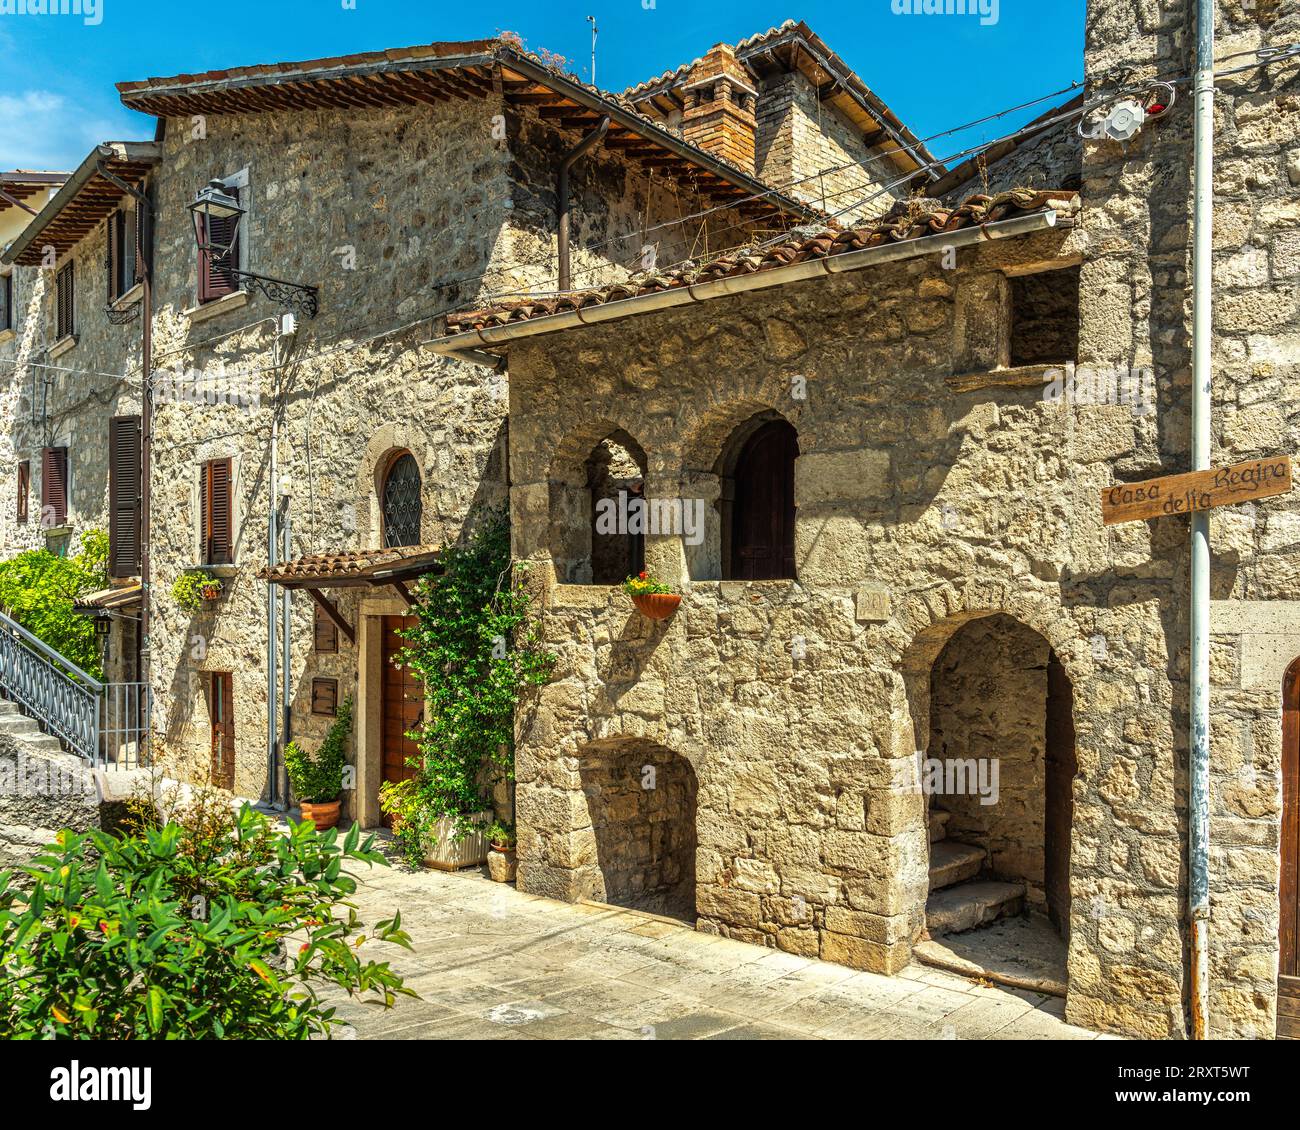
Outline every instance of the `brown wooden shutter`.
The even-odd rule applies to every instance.
[[[201,523],[203,534],[203,564],[232,564],[232,498],[231,459],[211,461],[203,465],[200,484],[201,506]]]
[[[56,277],[56,339],[60,340],[74,333],[75,290],[74,263],[68,263],[58,273]]]
[[[147,218],[145,208],[141,201],[136,201],[135,208],[134,243],[134,265],[133,274],[135,282],[144,279],[145,265],[148,260],[149,250],[146,242],[147,236],[146,228]]]
[[[117,211],[110,216],[107,225],[107,232],[105,261],[107,281],[106,293],[110,305],[120,294],[119,284],[121,276],[120,266],[122,238],[121,211]]]
[[[316,714],[336,715],[337,711],[338,691],[338,681],[334,679],[313,679],[312,688],[311,711]]]
[[[22,523],[28,522],[30,485],[30,461],[23,460],[18,465],[17,502],[17,522]]]
[[[205,230],[205,242],[223,244],[233,236],[234,240],[228,254],[219,256],[212,252],[200,252],[199,302],[204,303],[234,292],[239,289],[237,281],[231,270],[239,264],[239,216],[235,217],[206,219],[200,222],[211,225],[210,232]],[[237,202],[239,198],[239,189],[228,186],[226,190]]]
[[[67,489],[68,449],[64,447],[48,447],[42,449],[42,485],[41,490],[42,512],[42,523],[54,527],[65,526],[67,518]]]
[[[110,471],[109,504],[110,545],[109,568],[111,577],[134,577],[140,572],[141,434],[140,416],[120,416],[110,419],[109,444]]]
[[[317,604],[314,609],[314,650],[318,652],[338,652],[338,628],[325,614]]]

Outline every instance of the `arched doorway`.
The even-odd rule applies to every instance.
[[[732,439],[737,448],[731,480],[728,549],[724,559],[724,578],[739,580],[795,579],[795,523],[794,464],[799,453],[796,431],[785,419],[754,420]]]
[[[1283,684],[1282,771],[1283,809],[1282,813],[1279,899],[1280,903],[1278,1003],[1277,1037],[1291,1039],[1300,1039],[1300,746],[1300,658],[1287,669]]]
[[[694,770],[685,758],[665,747],[639,739],[622,738],[595,741],[578,752],[579,772],[594,835],[595,863],[586,886],[589,897],[601,902],[651,911],[695,923],[696,808],[698,787]]]
[[[994,614],[970,620],[953,632],[931,665],[929,693],[929,735],[919,773],[928,808],[930,858],[925,940],[916,950],[922,961],[982,971],[993,980],[1064,994],[1070,910],[1070,855],[1073,815],[1073,781],[1077,772],[1072,683],[1046,638],[1007,614]]]

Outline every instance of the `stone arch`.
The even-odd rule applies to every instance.
[[[621,736],[592,740],[577,749],[575,756],[590,823],[582,834],[589,849],[578,879],[580,897],[667,914],[695,922],[696,851],[697,847],[696,818],[699,786],[694,767],[686,757],[667,746],[644,738]]]
[[[571,431],[557,446],[548,473],[548,507],[547,548],[559,583],[616,584],[644,558],[644,537],[631,533],[607,533],[603,523],[598,534],[615,540],[597,544],[598,504],[608,501],[618,513],[627,514],[627,506],[644,488],[648,462],[644,449],[626,428],[606,418]]]
[[[898,658],[906,733],[894,736],[898,746],[908,739],[915,752],[910,770],[924,797],[928,859],[925,887],[911,896],[925,901],[925,921],[931,938],[917,952],[926,961],[926,946],[947,945],[964,958],[976,953],[995,963],[986,967],[997,980],[996,963],[1013,944],[1000,934],[980,936],[975,928],[1011,916],[998,930],[1013,929],[1032,942],[1055,981],[1066,982],[1066,946],[1051,930],[1068,937],[1070,922],[1070,864],[1078,774],[1074,725],[1077,708],[1072,690],[1084,661],[1072,620],[1043,600],[995,599],[986,587],[978,607],[966,607],[953,591],[905,605],[898,618],[920,626]]]
[[[357,464],[355,521],[359,545],[364,548],[380,548],[383,542],[382,494],[385,477],[394,460],[405,452],[413,456],[420,471],[422,500],[421,542],[429,543],[430,483],[427,467],[424,433],[415,425],[403,422],[382,425],[372,434]]]

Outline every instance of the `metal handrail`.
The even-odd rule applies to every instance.
[[[0,612],[0,685],[8,696],[36,717],[50,733],[61,739],[71,751],[97,765],[100,759],[101,704],[105,685],[45,644],[5,614]]]
[[[82,669],[78,665],[50,647],[20,624],[4,613],[0,611],[0,626],[17,636],[47,659],[65,670],[72,676],[92,689],[98,691],[103,689],[103,683]]]

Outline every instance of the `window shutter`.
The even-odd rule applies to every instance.
[[[121,212],[121,234],[118,244],[118,255],[121,268],[121,293],[127,293],[141,278],[138,268],[139,241],[138,236],[139,206],[137,201],[135,207]]]
[[[30,461],[23,460],[18,465],[17,502],[17,521],[25,524],[28,520],[30,485]]]
[[[107,233],[105,259],[107,282],[106,292],[109,304],[115,301],[121,292],[119,289],[121,249],[121,212],[117,211],[110,216],[107,225]]]
[[[327,679],[320,678],[312,680],[312,688],[311,711],[315,714],[337,715],[338,687],[338,681],[334,679]]]
[[[318,652],[338,652],[338,630],[336,626],[323,612],[318,604],[314,610],[315,614],[314,623],[314,650]]]
[[[135,281],[140,281],[144,278],[145,265],[148,261],[149,249],[146,243],[146,225],[147,219],[142,201],[136,201],[135,207],[134,250],[134,267],[133,272]]]
[[[13,310],[13,273],[0,277],[0,330],[14,329]]]
[[[205,230],[205,242],[223,244],[233,236],[234,240],[227,254],[219,256],[212,252],[200,252],[199,303],[210,301],[238,290],[238,283],[231,270],[239,266],[239,217],[204,219],[204,225],[211,224],[210,230]],[[239,201],[239,189],[228,186],[227,191],[235,200]]]
[[[140,568],[141,439],[140,416],[121,416],[110,419],[109,446],[110,469],[109,502],[110,546],[109,557],[110,575],[114,577],[130,577],[138,575]]]
[[[59,272],[56,277],[56,338],[60,340],[74,333],[75,283],[74,264],[68,263]]]
[[[201,523],[203,531],[203,564],[232,564],[232,526],[231,459],[209,461],[202,468],[200,485],[201,503]]]
[[[42,450],[42,523],[49,517],[51,525],[56,527],[66,525],[67,513],[67,461],[68,449],[64,447],[47,447]]]

